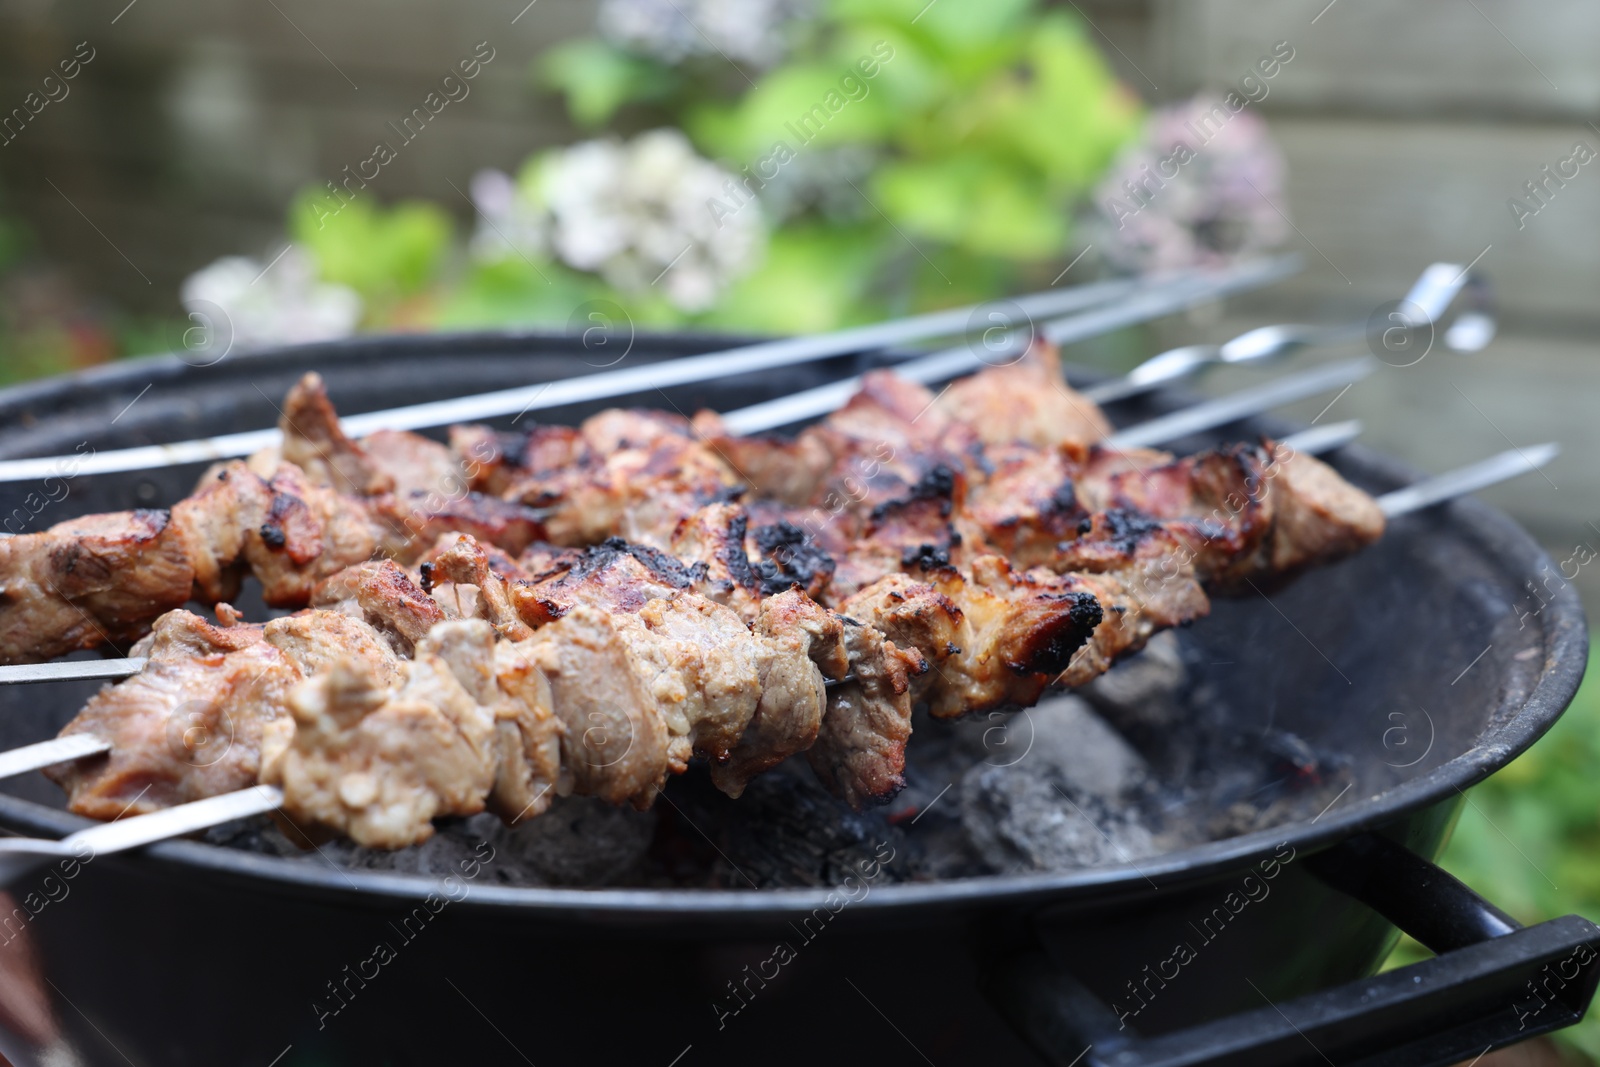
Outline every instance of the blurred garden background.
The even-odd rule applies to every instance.
[[[249,346],[379,332],[570,324],[580,304],[610,300],[638,325],[767,333],[811,331],[1126,271],[1219,262],[1270,249],[1298,250],[1307,269],[1275,289],[1077,347],[1069,357],[1107,369],[1124,368],[1166,344],[1225,338],[1262,322],[1364,318],[1436,259],[1474,265],[1494,283],[1503,328],[1488,351],[1385,370],[1339,401],[1339,417],[1366,420],[1366,441],[1438,471],[1515,444],[1558,439],[1567,450],[1548,473],[1489,491],[1563,559],[1600,540],[1600,424],[1590,414],[1600,379],[1593,343],[1600,326],[1600,169],[1550,181],[1549,168],[1600,142],[1600,7],[1575,0],[1412,0],[982,0],[354,0],[340,5],[244,0],[0,0],[0,385],[201,343]],[[1551,737],[1471,796],[1445,865],[1525,921],[1600,907],[1600,684],[1591,683]],[[1221,105],[1231,117],[1210,148],[1153,197],[1139,191],[1197,120]],[[1591,1023],[1562,1037],[1567,1055],[1600,1057],[1600,1026]],[[1580,567],[1564,576],[1600,609],[1600,579]],[[1210,377],[1201,388],[1222,392],[1266,372],[1242,370]]]

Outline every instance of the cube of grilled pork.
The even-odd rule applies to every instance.
[[[986,446],[1020,443],[1043,449],[1054,449],[1064,446],[1081,449],[1104,439],[1111,431],[1111,425],[1095,403],[1065,384],[1056,347],[1037,340],[1020,360],[990,367],[954,382],[930,402],[935,410],[952,422],[972,428]]]
[[[928,702],[931,713],[942,718],[1035,703],[1044,690],[1089,649],[1099,647],[1106,660],[1140,645],[1153,629],[1136,636],[1121,623],[1130,599],[1121,582],[1110,576],[1060,575],[1041,569],[1020,573],[998,555],[974,559],[969,576],[950,566],[923,567],[914,575],[889,575],[839,605],[844,614],[870,622],[900,645],[920,649],[932,669],[912,681],[915,699]],[[1162,606],[1175,609],[1165,614],[1153,609],[1144,614],[1145,627],[1187,621],[1206,610],[1205,597],[1191,577],[1174,583]]]
[[[1155,537],[1164,552],[1176,538],[1179,556],[1192,566],[1208,587],[1226,593],[1259,581],[1276,580],[1314,563],[1330,562],[1380,538],[1385,520],[1375,501],[1316,458],[1270,442],[1262,446],[1236,445],[1143,467],[1120,469],[1098,481],[1079,481],[1095,514],[1085,519],[1078,538],[1060,544],[1050,565],[1061,570],[1100,570],[1124,560]]]
[[[846,652],[847,623],[794,589],[747,603],[749,626],[732,610],[694,591],[719,588],[702,563],[690,564],[645,546],[616,541],[568,555],[531,580],[508,580],[494,571],[483,548],[464,536],[433,562],[436,577],[476,588],[481,612],[502,634],[537,647],[561,633],[550,625],[588,607],[573,627],[585,635],[581,648],[561,647],[539,659],[556,690],[556,703],[568,728],[566,753],[579,791],[647,805],[667,773],[682,773],[692,755],[706,756],[717,787],[737,797],[749,778],[810,747],[821,731],[841,754],[851,743],[881,755],[862,761],[847,752],[833,779],[852,804],[898,789],[910,709],[904,691],[873,687],[836,702],[824,680],[859,671],[864,678],[922,668],[920,657],[881,641],[856,641],[856,661]],[[637,687],[617,676],[598,708],[582,682],[602,665],[590,664],[589,676],[563,665],[579,655],[625,665],[639,676]],[[643,756],[662,755],[658,775],[630,749],[625,767],[615,748],[623,736],[643,744]],[[847,731],[828,727],[837,706],[840,716],[864,714],[867,720]],[[662,737],[648,724],[657,718],[667,725]],[[880,767],[889,757],[900,761],[890,773]],[[598,738],[608,747],[600,753],[589,751]]]
[[[137,511],[88,516],[59,523],[43,532],[0,538],[0,664],[36,662],[77,649],[131,643],[145,632],[153,617],[187,603],[194,576],[184,532],[165,511]]]
[[[896,795],[904,784],[905,747],[912,731],[909,675],[927,669],[920,655],[899,650],[876,626],[845,618],[844,648],[851,667],[850,679],[829,694],[828,708],[814,744],[807,750],[807,761],[828,790],[859,810],[868,803],[880,803]]]
[[[281,461],[299,466],[311,483],[349,496],[366,497],[391,495],[401,501],[430,497],[465,497],[471,489],[468,458],[459,458],[450,447],[411,432],[380,430],[357,441],[345,435],[320,374],[307,373],[287,394],[277,425],[283,436],[280,444],[251,457],[252,468],[268,477]]]
[[[367,847],[398,848],[425,841],[433,834],[432,819],[444,815],[471,815],[483,810],[496,777],[496,705],[509,699],[500,688],[495,673],[495,633],[483,622],[449,622],[440,624],[418,643],[415,659],[405,664],[401,684],[392,688],[358,661],[341,659],[290,693],[288,703],[295,725],[287,744],[269,753],[261,768],[261,781],[283,787],[283,812],[295,823],[336,830]]]
[[[696,589],[712,599],[736,610],[748,622],[754,619],[762,599],[798,586],[811,599],[819,598],[835,573],[835,561],[798,526],[782,518],[752,526],[750,513],[738,504],[711,504],[687,515],[678,523],[671,540],[670,553],[681,561],[704,565],[705,576]]]
[[[392,559],[356,564],[332,575],[313,589],[311,606],[334,610],[361,619],[384,635],[402,656],[411,656],[417,643],[436,625],[446,620],[446,614],[433,597],[422,591]]]
[[[134,649],[151,660],[143,672],[96,694],[62,733],[90,733],[113,744],[108,754],[54,767],[45,772],[67,791],[72,811],[100,820],[141,813],[255,784],[264,742],[275,722],[285,718],[288,691],[332,657],[364,661],[376,676],[393,675],[399,663],[384,641],[362,623],[334,614],[312,627],[308,618],[276,620],[266,626],[216,627],[181,609],[160,617],[153,633]]]
[[[664,549],[680,518],[698,507],[737,495],[743,488],[742,478],[683,418],[659,412],[611,409],[585,420],[563,462],[545,469],[524,471],[504,493],[510,499],[545,512],[546,539],[558,545],[577,546],[593,544],[614,536]]]

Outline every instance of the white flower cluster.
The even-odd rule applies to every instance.
[[[1139,138],[1122,152],[1093,195],[1103,217],[1096,242],[1118,266],[1145,271],[1220,264],[1273,247],[1289,237],[1289,224],[1279,210],[1285,210],[1286,164],[1263,119],[1241,105],[1237,109],[1214,97],[1202,96],[1152,112]]]
[[[781,60],[787,51],[789,27],[811,13],[811,0],[601,0],[596,23],[603,37],[619,47],[675,64],[691,56],[719,54],[731,60],[765,68]]]
[[[719,218],[709,207],[737,179],[730,173],[696,154],[683,134],[672,128],[643,133],[629,142],[593,140],[545,154],[516,182],[499,172],[481,172],[472,184],[474,198],[483,220],[473,242],[474,253],[485,260],[515,255],[553,256],[579,270],[597,272],[620,291],[640,293],[657,286],[679,309],[693,313],[710,308],[727,284],[755,267],[764,243],[765,225],[755,207]]]
[[[327,340],[352,335],[361,319],[362,303],[357,293],[348,287],[319,281],[312,257],[299,245],[292,245],[270,265],[244,256],[223,257],[185,279],[179,296],[196,327],[185,335],[185,346],[205,346],[223,352],[222,346],[247,346]]]

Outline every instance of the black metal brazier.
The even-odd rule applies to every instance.
[[[1600,928],[1572,915],[1523,930],[1432,865],[1466,788],[1504,765],[1545,731],[1570,701],[1585,668],[1587,628],[1570,585],[1524,625],[1509,608],[1548,559],[1530,537],[1495,511],[1468,499],[1397,522],[1375,548],[1261,599],[1223,602],[1189,633],[1215,664],[1206,680],[1231,692],[1241,733],[1275,722],[1349,761],[1352,787],[1317,818],[1113,867],[878,887],[852,901],[821,890],[524,889],[477,883],[455,900],[429,878],[342,870],[182,841],[91,863],[31,924],[62,1023],[91,1063],[242,1064],[639,1063],[1042,1063],[1137,1067],[1213,1064],[1445,1064],[1580,1018],[1595,987]],[[534,333],[372,339],[236,355],[206,369],[158,358],[0,392],[0,458],[99,450],[271,425],[275,400],[306,370],[320,370],[345,414],[590,372],[572,338]],[[194,467],[70,480],[66,499],[45,501],[34,485],[0,485],[0,515],[25,514],[36,528],[84,512],[169,504],[191,488]],[[872,365],[856,357],[666,391],[679,409],[739,407]],[[83,685],[0,691],[0,745],[43,740],[73,715],[88,690]],[[38,776],[4,783],[0,823],[12,831],[58,835],[79,824]],[[1383,739],[1399,706],[1428,708],[1431,738],[1425,758],[1401,767]],[[1413,477],[1399,464],[1352,446],[1335,464],[1358,485],[1385,490]],[[1413,968],[1368,978],[1393,942],[1397,923],[1441,954]],[[637,337],[627,358],[641,363],[726,346],[719,338]],[[1114,410],[1123,423],[1178,406],[1178,395],[1162,394]],[[1230,428],[1229,437],[1282,428],[1268,420]],[[553,422],[589,412],[544,413]]]

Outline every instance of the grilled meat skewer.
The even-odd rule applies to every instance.
[[[857,804],[898,790],[909,721],[905,676],[922,663],[859,622],[839,619],[795,590],[766,599],[752,628],[728,609],[682,589],[628,583],[626,574],[564,583],[560,618],[501,637],[484,619],[451,619],[391,562],[361,564],[323,584],[314,599],[329,605],[258,626],[214,626],[186,611],[169,612],[139,649],[151,661],[145,673],[102,691],[66,730],[107,739],[111,753],[55,769],[76,811],[105,819],[131,807],[148,810],[261,782],[282,786],[290,819],[344,832],[367,845],[399,846],[424,838],[431,818],[492,808],[512,819],[542,812],[552,788],[647,806],[670,773],[682,773],[695,753],[708,757],[717,786],[737,797],[750,777],[809,747],[832,756],[818,765],[845,798]],[[440,565],[457,577],[485,567],[483,552],[468,537]],[[221,757],[197,754],[194,737],[223,739]],[[852,676],[830,696],[823,681]]]

